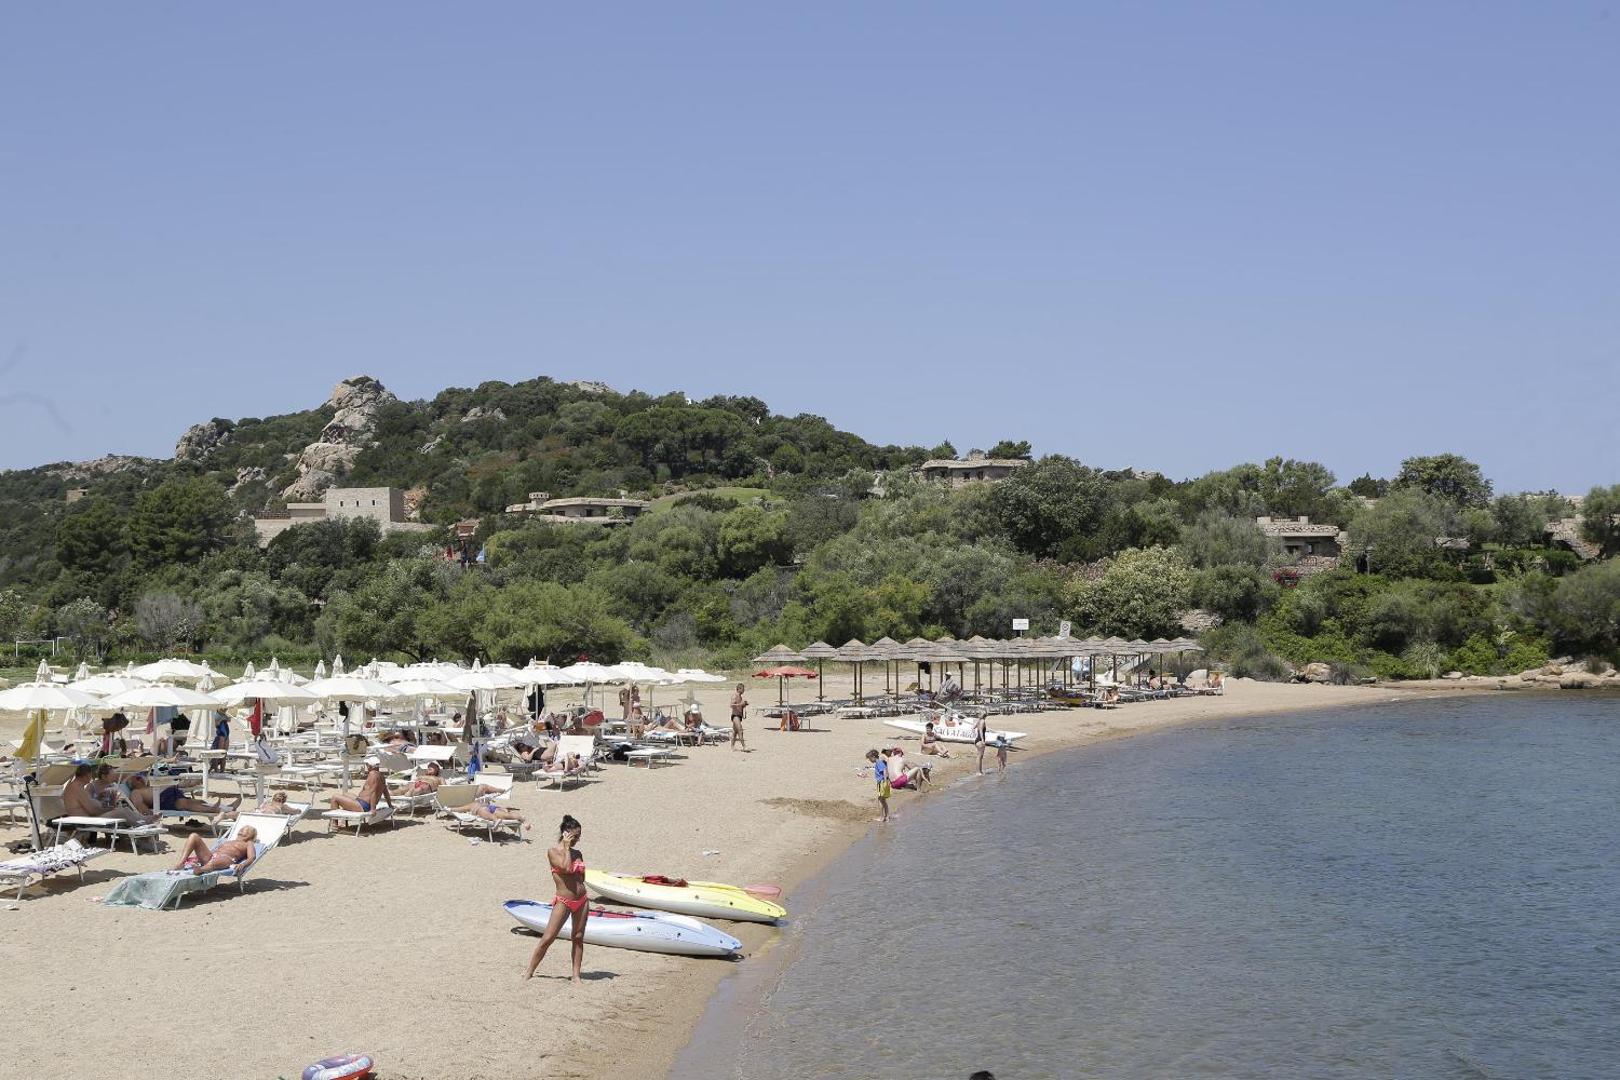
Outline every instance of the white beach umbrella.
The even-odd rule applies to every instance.
[[[335,655],[331,671],[333,677],[344,675],[344,664],[341,654]]]
[[[324,660],[318,660],[317,664],[314,670],[314,678],[318,680],[326,678],[327,672]]]
[[[81,661],[71,681],[76,682],[86,679],[90,677],[90,671],[87,663]]]
[[[130,674],[151,681],[176,680],[197,680],[209,675],[219,676],[208,665],[177,658],[167,658],[134,669]]]
[[[302,687],[283,680],[263,678],[237,682],[219,691],[214,695],[226,704],[239,705],[250,700],[261,700],[272,705],[308,705],[322,700],[319,696]]]
[[[436,698],[463,698],[467,691],[444,680],[425,678],[403,680],[392,684],[396,692],[404,696],[421,699]]]
[[[257,673],[253,662],[249,661],[245,666],[240,678],[243,680],[250,680],[257,677]]]
[[[183,709],[208,708],[212,709],[220,707],[222,703],[220,699],[210,694],[185,688],[159,684],[137,687],[115,694],[105,699],[102,709],[134,709],[171,707]]]
[[[0,712],[65,712],[77,709],[98,708],[103,707],[103,699],[99,696],[65,686],[47,682],[25,683],[0,693]]]
[[[378,680],[348,675],[336,674],[329,678],[315,680],[303,688],[324,700],[364,701],[369,700],[392,700],[403,696],[396,693],[391,686]]]
[[[69,684],[69,688],[86,693],[105,697],[127,690],[149,685],[149,681],[122,674],[102,674],[87,677]]]
[[[50,667],[46,660],[41,659],[35,674],[35,681],[40,682],[49,682],[52,676],[52,672]]]
[[[490,691],[521,688],[529,685],[525,677],[514,672],[504,671],[494,668],[485,668],[461,673],[443,680],[461,692]]]
[[[525,686],[549,686],[574,684],[577,680],[563,669],[550,665],[531,664],[519,670],[518,674],[523,678]]]

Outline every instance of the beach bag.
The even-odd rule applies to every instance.
[[[255,755],[259,763],[265,765],[280,765],[279,753],[262,739],[254,741],[253,747]]]

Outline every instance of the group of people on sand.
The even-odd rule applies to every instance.
[[[878,822],[886,822],[892,817],[888,803],[894,789],[924,790],[932,781],[932,766],[926,761],[910,765],[906,762],[903,749],[896,747],[869,750],[865,756],[869,766],[861,771],[863,775],[870,773],[875,783],[880,810]],[[995,750],[998,776],[1005,773],[1010,745],[1004,734],[991,735],[987,720],[981,716],[976,722],[973,737],[973,745],[977,755],[978,773],[983,776],[985,754],[991,747]],[[951,754],[939,737],[933,719],[925,723],[920,752],[927,757],[950,758]]]
[[[869,771],[875,782],[880,811],[879,822],[886,822],[891,816],[888,803],[894,789],[923,791],[932,783],[932,766],[929,762],[907,763],[903,748],[896,746],[869,750],[866,755],[868,766],[862,773]],[[935,751],[936,756],[949,756]]]

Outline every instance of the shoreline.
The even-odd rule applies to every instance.
[[[356,835],[322,835],[318,822],[301,824],[241,893],[223,889],[164,913],[92,904],[117,877],[171,866],[185,833],[169,830],[165,855],[119,851],[96,860],[81,883],[71,875],[52,879],[0,917],[0,959],[15,975],[0,990],[13,1035],[0,1041],[20,1074],[64,1080],[90,1072],[123,1072],[159,1057],[188,1078],[294,1075],[307,1063],[339,1052],[366,1050],[390,1080],[499,1080],[533,1074],[579,1078],[667,1076],[732,965],[614,949],[587,949],[584,985],[574,988],[565,977],[566,954],[553,951],[532,983],[518,977],[534,944],[499,907],[505,899],[550,896],[544,853],[564,812],[586,823],[581,849],[590,865],[603,869],[782,885],[788,911],[814,894],[807,884],[873,830],[870,781],[856,775],[867,748],[898,743],[915,749],[918,737],[870,720],[816,719],[814,731],[782,734],[756,714],[747,723],[748,755],[717,746],[688,750],[671,766],[650,769],[611,765],[592,783],[557,792],[521,784],[511,803],[535,824],[531,842],[488,843],[452,832],[427,815]],[[1133,704],[1114,710],[1066,710],[997,719],[1027,733],[1009,768],[1048,753],[1206,720],[1501,691],[1449,683],[1429,690],[1232,682],[1226,695]],[[46,1045],[19,1035],[57,1025],[62,991],[144,1015],[163,992],[205,990],[216,1016],[260,1017],[272,993],[278,1024],[227,1056],[173,1036],[173,1024],[85,1025],[68,1044]],[[783,930],[757,924],[723,925],[742,940],[748,965],[767,966],[786,939]],[[942,790],[967,773],[971,748],[958,744],[936,779]],[[723,717],[729,687],[717,684],[695,694],[710,718]],[[832,675],[824,693],[847,697],[848,677]],[[0,825],[0,843],[24,837],[26,825]],[[755,710],[776,695],[750,685]],[[916,796],[896,796],[902,824]],[[0,737],[15,737],[22,723],[6,719]],[[658,689],[654,699],[666,706],[682,695]]]
[[[1140,722],[1096,730],[1049,735],[1019,746],[1008,767],[1065,751],[1078,751],[1146,733],[1163,731],[1213,720],[1259,717],[1310,710],[1337,709],[1389,702],[1493,695],[1522,688],[1438,680],[1419,685],[1342,687],[1307,684],[1258,684],[1238,679],[1228,685],[1282,687],[1304,692],[1316,700],[1239,702],[1242,695],[1143,703],[1104,713],[1098,710],[1074,709],[1035,715],[1043,718],[1157,709],[1173,703],[1208,705],[1173,716],[1140,717]],[[793,958],[778,956],[779,950],[797,948],[797,943],[760,925],[748,924],[761,945],[734,927],[730,929],[748,945],[747,961],[770,968],[767,972],[725,968],[703,972],[702,983],[708,991],[672,1020],[670,1038],[660,1047],[647,1047],[636,1063],[604,1062],[600,1076],[626,1080],[653,1075],[679,1080],[672,1071],[698,1034],[705,1018],[728,988],[773,987]],[[851,823],[834,850],[824,850],[809,858],[803,858],[779,875],[791,919],[793,891],[808,888],[838,861],[878,829],[876,822]],[[940,774],[936,790],[924,797],[931,801],[970,774],[956,754],[963,744],[951,744],[953,766]],[[995,719],[1004,726],[1022,726],[1027,717]],[[901,743],[908,738],[889,728]],[[1544,692],[1546,687],[1523,687]]]

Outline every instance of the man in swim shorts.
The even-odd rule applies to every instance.
[[[366,761],[367,772],[360,790],[355,797],[340,794],[331,797],[329,801],[331,809],[339,809],[368,814],[382,802],[392,807],[392,803],[378,759],[369,757]]]

